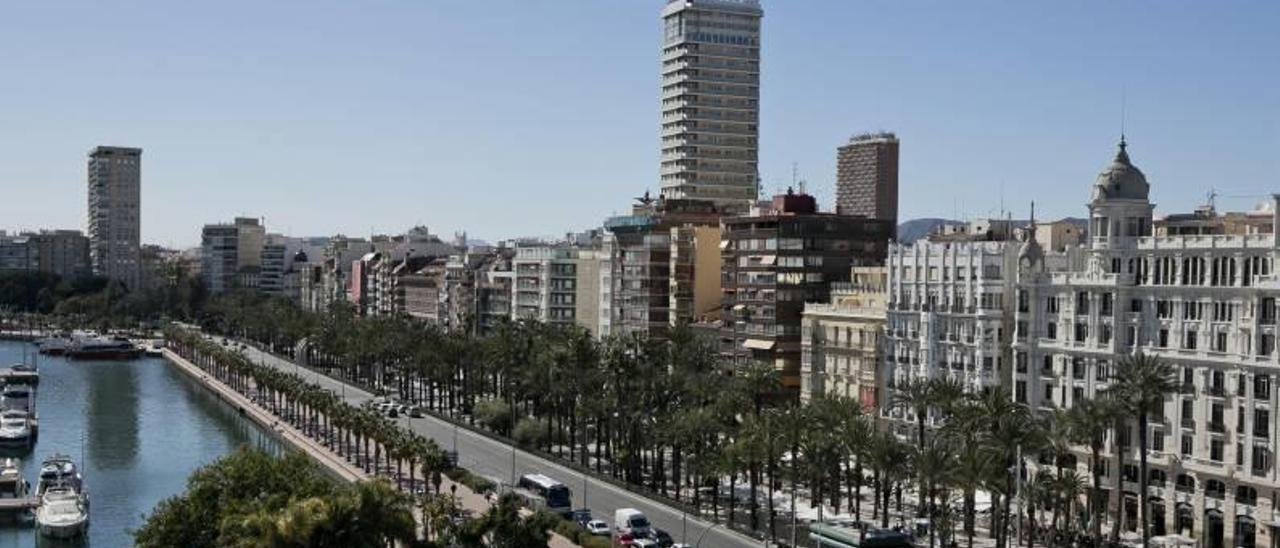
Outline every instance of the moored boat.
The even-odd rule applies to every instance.
[[[69,487],[78,493],[84,494],[82,478],[75,464],[70,457],[60,454],[56,454],[42,462],[37,487],[37,496],[42,496],[50,489],[57,487]]]
[[[41,503],[36,513],[36,523],[41,535],[52,538],[67,539],[80,537],[86,532],[89,521],[89,511],[86,499],[73,488],[65,486],[49,488],[41,497]]]
[[[25,411],[14,409],[8,409],[0,412],[0,447],[30,447],[33,437],[30,415]]]
[[[143,351],[127,339],[119,338],[87,338],[85,339],[77,339],[66,351],[66,355],[73,359],[96,360],[107,360],[130,359],[138,358]]]
[[[22,474],[21,466],[22,460],[15,458],[5,458],[0,464],[0,498],[24,498],[28,496],[29,484]]]

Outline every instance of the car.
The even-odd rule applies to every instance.
[[[657,544],[661,548],[670,548],[674,545],[674,541],[670,534],[663,530],[655,528],[651,537]]]
[[[572,510],[570,517],[571,521],[586,529],[586,524],[594,519],[590,509],[584,508],[581,508]]]
[[[398,418],[399,414],[398,406],[393,406],[388,407],[386,412],[386,416],[393,419]]]
[[[594,519],[587,522],[584,527],[590,534],[598,536],[611,536],[611,529],[607,523],[602,520]]]
[[[413,418],[423,418],[425,415],[423,411],[420,407],[416,406],[409,407],[408,415]]]

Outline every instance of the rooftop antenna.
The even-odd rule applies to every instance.
[[[1126,116],[1127,94],[1125,84],[1122,84],[1121,111],[1120,110],[1121,147],[1125,145]]]

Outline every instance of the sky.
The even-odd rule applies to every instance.
[[[143,241],[174,246],[197,245],[201,225],[241,216],[264,217],[270,231],[296,235],[396,233],[418,223],[446,236],[462,230],[479,239],[558,235],[599,225],[606,217],[628,211],[632,197],[658,188],[660,0],[488,0],[202,2],[69,0],[0,3],[0,230],[85,227],[85,153],[100,144],[143,147]],[[1148,175],[1157,212],[1189,211],[1217,191],[1219,209],[1248,210],[1280,184],[1280,1],[1223,1],[927,2],[868,0],[763,0],[760,171],[767,193],[784,191],[796,172],[825,209],[833,206],[836,148],[854,133],[889,129],[901,138],[900,218],[993,216],[1003,208],[1022,218],[1035,199],[1038,218],[1085,215],[1090,184],[1113,156],[1123,123],[1133,160]]]

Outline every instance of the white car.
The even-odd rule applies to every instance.
[[[590,534],[600,536],[611,536],[611,529],[605,521],[601,520],[590,520],[585,527]]]

